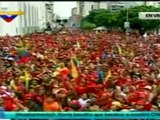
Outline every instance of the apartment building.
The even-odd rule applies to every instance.
[[[51,27],[53,27],[54,15],[53,6],[53,2],[48,1],[50,2],[45,2],[45,9],[44,7],[45,12],[44,12],[46,16],[45,15],[46,21],[46,23],[49,23]],[[43,3],[43,5],[44,5],[44,4]]]
[[[144,4],[148,6],[153,6],[158,8],[159,6],[160,8],[160,1],[145,1]]]
[[[125,3],[123,2],[108,2],[108,9],[114,12],[121,10],[121,9],[125,8]]]
[[[130,7],[144,4],[144,2],[141,2],[137,1],[139,2],[133,1],[135,2],[131,1],[114,1],[98,2],[99,1],[95,2],[79,2],[81,1],[77,2],[77,13],[81,15],[82,16],[87,16],[91,10],[96,9],[107,9],[117,12],[115,11],[121,10],[121,9]]]
[[[95,6],[95,2],[88,2],[78,1],[77,4],[77,14],[81,15],[82,16],[87,16],[91,10],[96,9],[97,6]]]
[[[72,7],[71,14],[72,15],[76,15],[77,13],[77,8],[75,6],[73,9]]]
[[[73,7],[75,8],[72,8],[71,13],[71,15],[68,20],[68,26],[77,28],[78,26],[79,28],[80,24],[81,17],[78,13],[77,11],[77,7]]]

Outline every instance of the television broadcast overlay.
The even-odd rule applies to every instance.
[[[1,17],[4,21],[9,22],[10,22],[16,18],[17,16],[25,14],[23,13],[25,12],[17,11],[0,11],[0,19]]]
[[[59,2],[53,1],[39,2],[41,1],[27,2],[23,1],[19,2],[14,2],[0,2],[0,120],[3,119],[15,120],[19,119],[44,119],[54,120],[67,119],[69,120],[74,119],[81,120],[85,119],[98,120],[108,120],[159,119],[160,117],[160,27],[160,1],[90,1],[63,1]]]
[[[6,112],[2,114],[0,118],[7,119],[69,119],[67,120],[72,119],[87,119],[91,120],[102,119],[108,120],[109,119],[134,119],[156,119],[160,117],[160,113],[158,112],[62,112],[64,113],[60,112]]]

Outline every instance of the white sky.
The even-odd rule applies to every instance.
[[[61,17],[67,17],[67,18],[71,16],[71,9],[75,7],[76,7],[76,2],[68,2],[70,1],[66,2],[58,1],[60,2],[54,2],[54,12],[55,14],[60,16]]]

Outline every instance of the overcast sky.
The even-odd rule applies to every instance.
[[[70,15],[71,17],[71,9],[75,7],[76,7],[76,2],[64,2],[60,1],[58,2],[54,2],[54,10],[55,14],[59,15],[61,17],[67,17],[67,19]]]

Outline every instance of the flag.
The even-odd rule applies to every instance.
[[[31,78],[31,76],[27,70],[24,71],[24,76],[21,76],[19,77],[25,81],[25,87],[28,92],[29,88],[29,81]]]
[[[61,71],[61,68],[59,67],[57,67],[55,71],[53,73],[53,77],[55,77],[59,75]]]
[[[27,49],[29,46],[28,42],[25,42],[21,40],[19,40],[19,41],[16,46],[17,46],[17,49],[18,53],[23,51],[27,51]]]
[[[122,48],[118,45],[117,44],[118,52],[121,56],[122,52]]]
[[[80,48],[80,44],[78,40],[77,42],[76,45],[77,43],[77,48]]]
[[[80,62],[77,58],[77,56],[76,55],[72,53],[72,56],[71,54],[73,62],[75,66],[79,66]]]
[[[73,78],[77,78],[79,75],[78,76],[78,71],[76,66],[73,60],[73,58],[71,58],[71,75]]]
[[[134,52],[135,51],[131,50],[130,55],[132,57],[134,57]]]
[[[16,45],[18,48],[24,46],[22,40],[19,40],[19,41]]]
[[[109,78],[112,77],[112,73],[110,69],[109,69],[106,76],[105,81],[108,81]]]
[[[16,91],[17,91],[17,87],[14,82],[15,81],[11,81],[10,83],[10,87],[11,87]]]
[[[26,86],[26,90],[30,89],[29,88],[29,81],[31,78],[30,73],[29,75],[28,71],[25,70],[25,73],[24,78]]]
[[[80,61],[78,60],[76,56],[73,58],[73,64],[74,62],[75,66],[79,66],[80,65]]]

